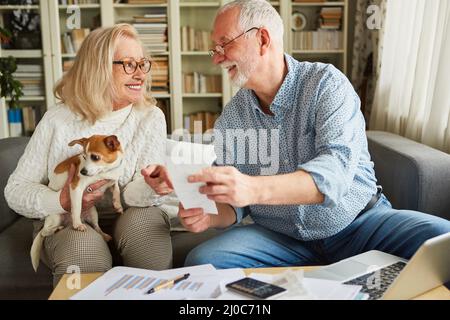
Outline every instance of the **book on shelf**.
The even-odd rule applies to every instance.
[[[198,30],[192,27],[188,26],[181,26],[181,51],[208,51],[212,45],[210,41],[210,31]]]
[[[170,103],[168,99],[157,99],[157,107],[159,107],[163,112],[164,113],[167,127],[167,133],[171,133],[171,124],[170,107]]]
[[[69,32],[64,33],[61,37],[62,41],[61,42],[61,47],[62,53],[72,54],[76,54],[84,40],[90,32],[90,28],[83,28],[79,29],[75,29]]]
[[[340,29],[341,27],[341,21],[343,12],[343,8],[341,7],[323,7],[325,8],[321,8],[320,14],[319,25],[321,29]]]
[[[202,74],[198,72],[194,72],[190,73],[183,73],[183,93],[218,93],[222,92],[222,79],[221,75],[208,75]]]
[[[167,2],[167,0],[127,0],[123,3],[134,4],[166,4]]]
[[[169,48],[168,47],[168,35],[167,31],[168,27],[168,22],[166,8],[152,8],[152,12],[142,15],[135,15],[131,21],[126,21],[124,20],[120,22],[125,22],[130,23],[134,26],[145,49],[151,53],[158,52],[167,52]]]
[[[31,136],[33,133],[35,129],[37,124],[40,120],[41,117],[40,106],[24,106],[22,108],[23,134],[26,136]]]
[[[7,106],[4,98],[0,98],[0,139],[1,139],[9,137],[9,126],[8,121]]]
[[[151,70],[152,86],[151,90],[155,93],[169,93],[169,80],[168,61],[168,57],[164,56],[158,56],[152,58],[152,66]]]
[[[183,117],[183,128],[187,130],[191,133],[195,133],[194,129],[198,128],[199,125],[201,125],[202,132],[215,128],[214,127],[215,122],[221,113],[206,111],[194,112],[196,113],[185,114]]]
[[[72,5],[89,4],[98,4],[99,2],[99,0],[59,0],[59,4],[62,5]]]
[[[292,42],[294,50],[339,50],[343,49],[343,32],[336,30],[326,30],[320,29],[316,31],[299,31],[293,32]]]
[[[42,65],[36,64],[18,64],[16,72],[13,75],[15,79],[21,82],[22,86],[22,91],[25,96],[45,96],[45,88]]]
[[[64,60],[63,63],[63,72],[67,72],[73,65],[75,60]]]

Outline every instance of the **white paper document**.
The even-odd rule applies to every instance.
[[[201,163],[199,164],[187,164],[170,157],[166,157],[166,165],[177,196],[185,209],[198,208],[202,208],[206,214],[218,214],[217,208],[215,202],[207,198],[207,196],[199,192],[199,187],[205,184],[201,183],[189,183],[187,179],[189,175],[197,173],[210,165]]]
[[[214,299],[222,293],[223,288],[221,283],[230,283],[246,276],[242,269],[231,269],[217,270],[210,264],[197,266],[189,267],[160,271],[154,271],[150,270],[126,267],[115,267],[108,271],[85,288],[70,298],[74,300],[157,300]],[[170,287],[148,294],[147,292],[165,280],[169,280],[186,273],[191,274],[188,278]]]
[[[111,269],[94,281],[87,287],[70,298],[74,300],[169,300],[192,299],[203,299],[210,298],[216,295],[219,287],[220,279],[216,274],[217,270],[210,264],[206,265],[159,271],[155,271],[143,269],[124,267],[115,267]],[[189,277],[170,288],[163,289],[147,295],[147,291],[165,280],[169,280],[186,273],[190,273]]]

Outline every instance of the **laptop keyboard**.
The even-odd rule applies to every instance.
[[[362,286],[361,292],[369,295],[369,300],[375,300],[380,299],[389,286],[390,286],[398,275],[407,264],[403,262],[398,262],[383,268],[348,281],[343,284],[358,285]]]

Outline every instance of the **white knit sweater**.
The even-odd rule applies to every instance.
[[[40,121],[15,170],[9,179],[5,191],[5,198],[11,208],[18,213],[29,218],[43,218],[50,214],[64,213],[60,203],[60,191],[56,192],[47,187],[49,173],[62,161],[82,151],[82,146],[69,147],[68,143],[73,140],[97,134],[107,135],[116,134],[124,151],[124,172],[119,180],[119,184],[124,201],[127,206],[135,206],[140,207],[149,206],[154,192],[145,182],[139,170],[150,164],[164,164],[166,144],[166,124],[163,112],[156,106],[138,108],[130,106],[114,112],[92,125],[83,120],[64,105],[59,105],[48,110]]]

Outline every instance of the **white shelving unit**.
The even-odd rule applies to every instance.
[[[4,16],[17,10],[28,10],[32,13],[36,13],[40,15],[41,39],[41,47],[33,49],[2,49],[0,46],[0,58],[4,58],[10,56],[16,58],[17,64],[27,64],[40,65],[42,68],[45,90],[45,95],[36,96],[28,95],[21,97],[19,103],[22,106],[32,105],[39,109],[41,115],[50,105],[48,98],[48,88],[52,88],[53,82],[51,74],[52,67],[50,58],[51,52],[49,45],[49,38],[45,36],[44,30],[48,30],[48,26],[47,1],[37,5],[0,5],[0,26],[5,26]],[[9,137],[7,114],[10,99],[1,99],[0,104],[0,138]]]
[[[211,59],[206,51],[181,51],[181,26],[188,25],[201,30],[211,30],[214,16],[217,9],[231,0],[222,0],[218,1],[170,0],[163,4],[136,4],[118,3],[114,0],[98,0],[98,3],[79,5],[81,16],[81,28],[93,28],[92,20],[94,16],[100,16],[100,22],[103,27],[111,26],[126,18],[131,18],[135,15],[143,15],[155,9],[166,8],[168,17],[168,51],[156,54],[159,56],[167,56],[169,61],[169,93],[157,93],[153,96],[158,100],[166,100],[170,108],[170,126],[172,131],[183,127],[183,114],[206,110],[215,112],[220,110],[231,98],[238,89],[231,86],[228,76],[220,67],[214,66]],[[277,10],[283,19],[285,31],[284,39],[285,51],[300,60],[321,61],[328,61],[333,63],[345,73],[347,72],[348,12],[348,0],[340,1],[294,2],[290,0],[269,1]],[[39,59],[44,66],[46,90],[46,97],[28,97],[22,102],[41,102],[47,109],[56,103],[53,94],[53,86],[63,73],[62,65],[65,60],[74,58],[75,54],[61,53],[61,36],[66,30],[65,22],[68,15],[67,11],[71,6],[57,4],[59,0],[40,0],[40,4],[31,6],[0,6],[0,13],[17,9],[28,9],[39,10],[41,17],[42,39],[42,48],[38,50],[0,50],[0,57],[11,55],[21,59]],[[321,7],[343,7],[342,23],[343,41],[341,49],[337,50],[293,50],[292,12],[301,11],[306,15],[309,21],[317,20]],[[222,93],[183,93],[183,72],[192,72],[195,71],[208,74],[222,75]],[[0,19],[0,26],[4,22]]]
[[[292,17],[293,12],[301,12],[307,17],[308,21],[307,26],[305,31],[314,31],[317,27],[315,24],[318,20],[320,9],[326,7],[341,7],[342,9],[341,29],[343,37],[342,37],[341,49],[325,50],[295,50],[293,47],[293,40],[294,32],[291,25],[293,19],[285,19],[283,16],[283,20],[287,22],[285,29],[288,36],[288,41],[285,42],[287,51],[299,60],[316,61],[323,61],[332,63],[344,73],[347,74],[347,62],[348,24],[348,0],[343,1],[303,2],[298,2],[288,1],[290,2],[286,7],[285,17]]]

